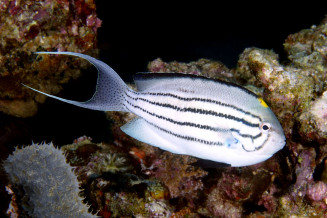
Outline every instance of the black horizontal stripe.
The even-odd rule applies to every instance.
[[[259,124],[253,123],[250,122],[242,118],[235,117],[235,116],[214,111],[195,108],[183,108],[173,105],[167,103],[163,103],[150,101],[144,98],[139,97],[135,98],[134,98],[126,93],[125,93],[127,97],[128,97],[136,101],[139,100],[145,101],[146,102],[157,106],[169,108],[173,109],[177,111],[185,112],[189,112],[207,115],[210,115],[235,121],[240,122],[248,126],[253,127],[259,127]],[[261,120],[259,117],[258,118]]]
[[[208,98],[190,97],[192,98],[186,97],[182,97],[174,94],[168,93],[163,93],[157,92],[159,93],[147,92],[141,92],[143,93],[132,91],[134,90],[127,90],[134,94],[139,95],[145,95],[158,96],[162,96],[175,98],[179,100],[186,101],[196,101],[210,103],[216,104],[222,106],[228,107],[245,114],[251,116],[251,117],[259,119],[260,122],[263,122],[262,121],[261,117],[251,113],[233,105],[228,104],[220,102],[221,101],[213,100]]]
[[[165,120],[171,123],[182,126],[187,126],[202,129],[211,131],[222,132],[227,132],[228,130],[229,129],[224,129],[212,127],[207,125],[203,125],[190,122],[183,122],[177,121],[167,117],[160,115],[154,113],[146,110],[136,105],[131,104],[127,99],[126,101],[129,105],[146,113],[159,119]]]
[[[220,146],[225,145],[221,142],[210,141],[202,139],[201,139],[194,137],[182,135],[172,132],[166,129],[160,127],[146,120],[144,120],[148,123],[161,131],[162,131],[173,136],[189,141],[191,141],[201,143],[207,145],[216,145]]]
[[[247,138],[252,138],[252,140],[254,140],[262,136],[262,133],[261,132],[258,134],[254,136],[247,134],[242,134],[239,132],[241,131],[233,128],[231,129],[230,130],[230,131],[235,132],[242,137]]]

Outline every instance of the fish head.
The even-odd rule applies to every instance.
[[[251,106],[251,111],[256,114],[261,118],[254,123],[250,130],[248,126],[244,125],[241,125],[237,132],[232,130],[232,134],[235,139],[234,141],[235,143],[234,147],[237,147],[242,150],[243,153],[249,154],[252,156],[262,156],[271,157],[275,153],[284,147],[286,138],[285,137],[282,127],[274,113],[272,112],[268,106],[263,100],[259,99],[259,104]]]
[[[274,113],[268,107],[266,108],[260,108],[259,110],[261,114],[262,120],[262,121],[259,126],[259,128],[261,132],[264,137],[265,138],[261,146],[256,146],[256,152],[259,154],[267,154],[272,155],[283,148],[285,146],[286,142],[285,134],[281,125]]]

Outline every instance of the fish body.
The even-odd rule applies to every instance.
[[[92,57],[82,54],[70,52],[37,52],[41,54],[62,54],[80,57],[90,61],[99,71],[96,92],[90,100],[85,102],[79,102],[65,99],[44,93],[30,87],[25,86],[53,98],[78,106],[94,110],[109,111],[120,111],[131,112],[137,115],[138,117],[121,127],[124,132],[138,140],[177,154],[185,154],[208,160],[225,163],[234,166],[246,166],[261,162],[269,158],[285,145],[285,138],[282,127],[273,113],[264,101],[248,90],[234,84],[193,75],[170,73],[137,73],[134,78],[138,91],[134,91],[127,86],[115,71],[106,64]]]

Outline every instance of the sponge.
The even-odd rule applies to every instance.
[[[24,192],[22,197],[21,206],[30,216],[35,217],[97,217],[88,212],[88,206],[82,203],[82,197],[78,194],[80,193],[79,184],[77,178],[73,172],[73,168],[66,162],[66,158],[62,151],[54,147],[52,143],[44,144],[33,144],[20,149],[16,149],[13,154],[8,157],[3,166],[9,177],[10,182],[19,190]]]

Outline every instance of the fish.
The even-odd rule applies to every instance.
[[[88,101],[82,102],[66,99],[45,93],[24,84],[24,86],[47,96],[76,106],[99,111],[115,111],[130,112],[138,116],[121,127],[122,132],[142,142],[176,154],[193,156],[205,160],[226,164],[233,167],[242,167],[259,163],[268,159],[284,147],[286,140],[282,127],[277,118],[262,98],[250,91],[236,84],[195,75],[178,73],[138,73],[133,76],[138,91],[131,90],[115,71],[105,63],[95,58],[84,54],[71,52],[35,52],[39,55],[69,55],[85,59],[95,66],[98,71],[96,90],[92,97]]]

